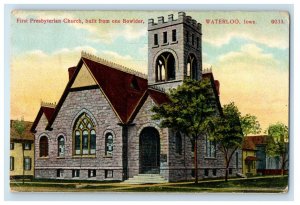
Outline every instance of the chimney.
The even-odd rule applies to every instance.
[[[218,80],[214,80],[214,82],[218,95],[220,95],[220,82]]]
[[[71,79],[76,69],[76,67],[70,67],[69,69],[68,67],[69,80]]]
[[[169,14],[168,17],[168,22],[172,22],[173,20],[173,14]]]

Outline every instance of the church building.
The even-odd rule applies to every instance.
[[[71,179],[109,181],[123,181],[128,182],[145,181],[149,183],[191,180],[195,177],[194,166],[194,150],[190,139],[186,136],[169,128],[159,128],[159,122],[151,119],[153,106],[169,102],[166,92],[171,88],[175,88],[182,83],[185,78],[200,80],[206,78],[210,80],[217,100],[216,112],[221,113],[221,107],[219,97],[219,82],[214,79],[212,72],[202,69],[202,57],[201,24],[183,12],[178,12],[178,18],[174,19],[171,13],[165,21],[164,17],[159,17],[156,23],[153,18],[148,20],[148,76],[142,74],[96,56],[83,52],[76,67],[68,68],[69,80],[63,93],[57,104],[43,103],[32,126],[31,130],[35,136],[35,173],[35,178],[60,179]],[[214,142],[209,141],[206,135],[198,141],[198,172],[199,178],[211,178],[224,176],[225,168],[223,156]],[[241,151],[237,150],[230,165],[229,174],[234,176],[242,170]]]

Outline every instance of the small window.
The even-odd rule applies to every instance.
[[[187,30],[186,35],[186,42],[189,43],[189,32]]]
[[[130,84],[130,86],[132,89],[139,90],[140,90],[137,80],[135,78],[133,79],[132,80]]]
[[[24,170],[31,170],[31,158],[27,157],[25,158],[24,159]]]
[[[194,34],[192,34],[192,45],[194,45]]]
[[[88,170],[88,176],[89,178],[96,177],[96,170]]]
[[[81,153],[80,142],[80,136],[81,138],[80,133],[81,132],[77,131],[75,133],[75,154],[80,154]]]
[[[229,175],[232,175],[232,168],[229,168]]]
[[[216,158],[216,145],[215,141],[210,141],[208,135],[206,135],[206,157],[212,158]]]
[[[84,155],[89,154],[88,145],[88,131],[86,130],[83,131],[82,142],[82,152]]]
[[[200,40],[199,42],[199,37],[196,38],[196,44],[198,45],[196,45],[199,50]]]
[[[195,177],[195,169],[192,169],[191,172],[191,176],[194,177]]]
[[[158,45],[158,34],[154,34],[154,45]]]
[[[65,155],[65,141],[63,136],[59,136],[58,139],[58,156],[60,157],[64,157]]]
[[[48,138],[46,136],[42,136],[40,139],[40,147],[39,145],[40,151],[40,157],[47,157],[48,155]]]
[[[10,157],[10,171],[13,171],[14,169],[14,157]]]
[[[105,145],[106,143],[105,151],[105,155],[110,156],[113,154],[113,135],[111,133],[107,133],[105,136]]]
[[[95,154],[96,152],[96,134],[95,130],[91,130],[91,134],[90,145],[90,152],[91,154]]]
[[[31,150],[31,143],[24,143],[23,146],[24,150]]]
[[[193,138],[191,141],[191,151],[194,152],[195,148],[195,142]]]
[[[59,178],[63,178],[64,172],[64,170],[58,169],[57,172],[57,177]]]
[[[217,174],[217,169],[213,169],[213,176],[216,176]]]
[[[237,151],[236,153],[236,169],[238,169],[239,159],[239,155]]]
[[[113,170],[105,170],[105,178],[113,178]]]
[[[172,31],[172,40],[174,43],[177,39],[176,33],[176,29],[175,29],[173,30]]]
[[[72,170],[72,177],[75,178],[79,177],[80,175],[80,170],[76,169],[77,170]]]
[[[10,143],[10,150],[14,150],[14,143]]]
[[[207,176],[209,176],[209,170],[207,169],[204,170],[204,175]]]
[[[163,43],[167,43],[168,39],[167,41],[167,32],[163,32]]]
[[[177,132],[175,138],[175,147],[176,153],[181,154],[182,154],[182,138],[180,132]]]

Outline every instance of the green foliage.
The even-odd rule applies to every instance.
[[[246,136],[250,134],[259,134],[261,131],[260,124],[257,119],[257,117],[249,114],[244,115],[246,116],[240,116],[240,121],[244,136]]]
[[[188,136],[192,139],[195,139],[206,131],[207,127],[207,123],[205,123],[208,119],[216,114],[216,101],[211,84],[210,80],[195,81],[190,79],[184,81],[182,85],[179,86],[175,89],[171,89],[169,95],[170,103],[167,103],[160,106],[154,106],[151,110],[155,113],[152,118],[155,120],[161,120],[160,126],[163,127],[173,128],[180,131]]]
[[[278,122],[278,123],[270,125],[265,132],[269,135],[267,149],[267,154],[272,157],[281,156],[285,155],[288,151],[287,142],[288,144],[288,127],[282,123]]]
[[[238,109],[232,101],[229,105],[224,105],[223,110],[223,116],[217,116],[211,119],[209,123],[209,130],[208,134],[211,141],[215,141],[218,146],[220,151],[223,153],[226,170],[225,175],[225,181],[229,180],[228,179],[228,167],[233,155],[238,148],[241,148],[243,139],[243,134],[240,122],[240,113]]]
[[[241,147],[243,139],[243,135],[240,122],[240,113],[238,109],[235,104],[232,101],[230,104],[224,105],[223,110],[223,117],[216,117],[211,120],[210,123],[209,135],[210,139],[216,141],[217,144],[223,148],[220,150],[226,154],[228,154],[229,149],[234,149],[234,150]]]
[[[23,119],[23,118],[20,120],[16,120],[13,125],[13,127],[19,136],[21,139],[24,133],[26,128],[25,123]]]

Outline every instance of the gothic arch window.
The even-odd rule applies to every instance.
[[[75,155],[95,155],[96,151],[96,134],[95,130],[94,125],[90,117],[87,113],[83,113],[77,119],[73,129],[73,147]]]
[[[111,132],[109,132],[105,134],[105,155],[108,156],[112,156],[113,152],[113,136]]]
[[[216,158],[216,142],[214,141],[209,140],[209,138],[207,134],[206,137],[206,157],[212,158]]]
[[[61,135],[59,136],[57,142],[58,140],[58,157],[64,157],[65,155],[65,141],[64,136]]]
[[[182,154],[182,138],[180,132],[177,132],[175,136],[175,147],[176,153],[181,154]]]
[[[195,55],[191,54],[189,54],[187,61],[187,69],[186,76],[192,79],[193,79],[197,80],[198,78],[198,68],[197,61]]]
[[[39,145],[40,151],[39,149],[40,153],[40,157],[48,157],[48,138],[46,136],[42,136],[40,139]]]
[[[175,59],[173,55],[169,52],[165,52],[158,56],[158,57],[156,60],[155,74],[156,78],[156,82],[167,81],[171,80],[175,80]]]

